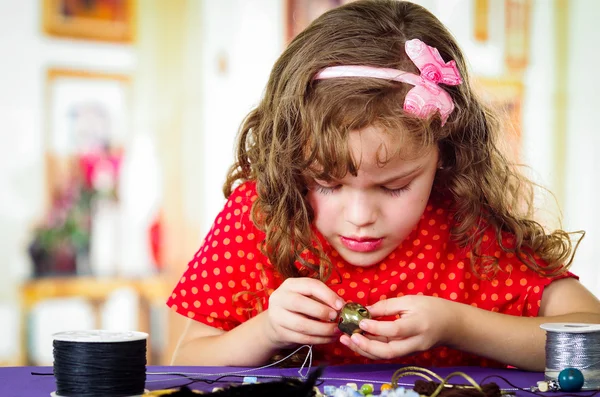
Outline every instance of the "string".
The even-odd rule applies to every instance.
[[[210,393],[206,395],[233,396],[307,396],[314,394],[313,389],[314,386],[320,386],[319,378],[325,368],[321,366],[313,371],[305,380],[299,380],[298,378],[282,377],[277,381],[271,382],[257,382],[234,386],[233,387]],[[155,395],[163,395],[163,392],[168,392],[168,394],[189,396],[198,394],[190,390],[188,386],[197,381],[203,381],[202,379],[198,379],[183,385],[178,385],[179,390],[171,394],[170,389],[159,390],[151,393],[161,393]],[[214,380],[206,383],[211,384],[219,380]],[[240,375],[224,375],[227,376],[242,376]]]
[[[450,385],[449,380],[456,376],[460,376],[467,380],[471,385],[452,385],[450,386],[463,389],[470,388],[475,389],[483,395],[485,395],[480,385],[469,375],[463,372],[452,372],[444,378],[442,378],[432,371],[421,367],[408,366],[400,369],[395,372],[392,377],[392,385],[394,388],[398,387],[398,379],[399,379],[405,376],[419,376],[433,383],[433,378],[439,381],[439,384],[435,390],[431,393],[430,397],[437,397],[442,391],[446,387]]]
[[[146,339],[118,343],[102,342],[85,343],[57,340],[53,341],[54,362],[53,369],[57,387],[56,394],[62,396],[94,397],[117,396],[131,396],[143,394],[146,377]]]
[[[303,349],[308,347],[308,352],[303,364],[298,370],[301,379],[305,379],[308,375],[312,366],[312,345],[303,345],[285,357],[277,361],[267,365],[256,368],[252,368],[244,370],[234,371],[230,372],[214,373],[167,372],[148,372],[147,375],[173,375],[196,376],[221,376],[234,375],[247,374],[278,365],[291,357]],[[302,372],[308,360],[308,367],[305,376]],[[173,380],[171,379],[161,379],[147,382],[157,382],[167,380]],[[263,377],[270,377],[277,378],[280,376],[274,376],[260,375]]]
[[[584,377],[584,382],[582,390],[596,390],[600,389],[600,332],[585,332],[581,333],[563,332],[546,331],[546,363],[545,376],[547,380],[552,379],[557,379],[561,370],[571,367],[579,369],[582,373]]]

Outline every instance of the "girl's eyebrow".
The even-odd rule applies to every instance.
[[[414,175],[423,169],[425,165],[421,164],[418,165],[399,174],[392,177],[386,179],[380,182],[377,183],[383,185]],[[316,177],[313,179],[316,181],[325,181],[322,179],[320,179]],[[331,181],[339,181],[338,179],[332,178]]]
[[[379,183],[383,185],[408,177],[415,174],[423,169],[423,164],[420,164],[415,167],[412,168],[392,177],[387,179],[380,182]]]

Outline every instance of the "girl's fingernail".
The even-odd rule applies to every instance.
[[[330,311],[329,318],[331,322],[335,322],[337,318],[337,313],[332,311],[331,313]]]
[[[344,302],[343,301],[338,299],[335,304],[336,308],[336,309],[340,310],[344,306]]]
[[[368,324],[365,320],[359,322],[359,327],[364,330],[366,330],[368,328]]]

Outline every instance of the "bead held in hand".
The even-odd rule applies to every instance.
[[[350,302],[345,304],[340,313],[338,323],[338,328],[344,333],[348,335],[352,335],[354,333],[363,333],[359,326],[360,321],[364,319],[370,319],[371,315],[367,309],[361,305],[357,303]]]

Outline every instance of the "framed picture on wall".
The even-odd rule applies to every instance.
[[[331,9],[355,0],[286,0],[286,43],[288,43],[299,33],[305,28],[315,19],[325,12]]]
[[[90,274],[93,265],[96,273],[100,263],[116,263],[116,242],[119,218],[119,184],[124,154],[131,137],[130,116],[130,78],[126,75],[101,73],[62,69],[49,69],[46,76],[44,153],[45,157],[45,211],[35,228],[28,250],[33,263],[33,277],[59,275]]]
[[[46,34],[67,38],[83,39],[116,42],[132,42],[134,37],[135,19],[134,0],[43,0],[43,29]]]
[[[480,94],[484,101],[499,113],[501,120],[504,140],[508,148],[515,148],[507,154],[514,156],[514,159],[518,159],[521,139],[522,121],[522,107],[524,91],[523,84],[520,80],[507,77],[495,79],[491,78],[477,78],[475,83]]]
[[[114,165],[122,155],[130,139],[130,94],[131,84],[130,77],[126,75],[91,72],[61,69],[50,69],[47,73],[46,100],[46,122],[47,128],[45,149],[47,164],[47,185],[50,196],[66,189],[73,179],[79,176],[84,178],[86,183],[90,184],[94,183],[94,162],[98,160],[107,160]],[[116,179],[117,175],[108,173],[102,177]]]

